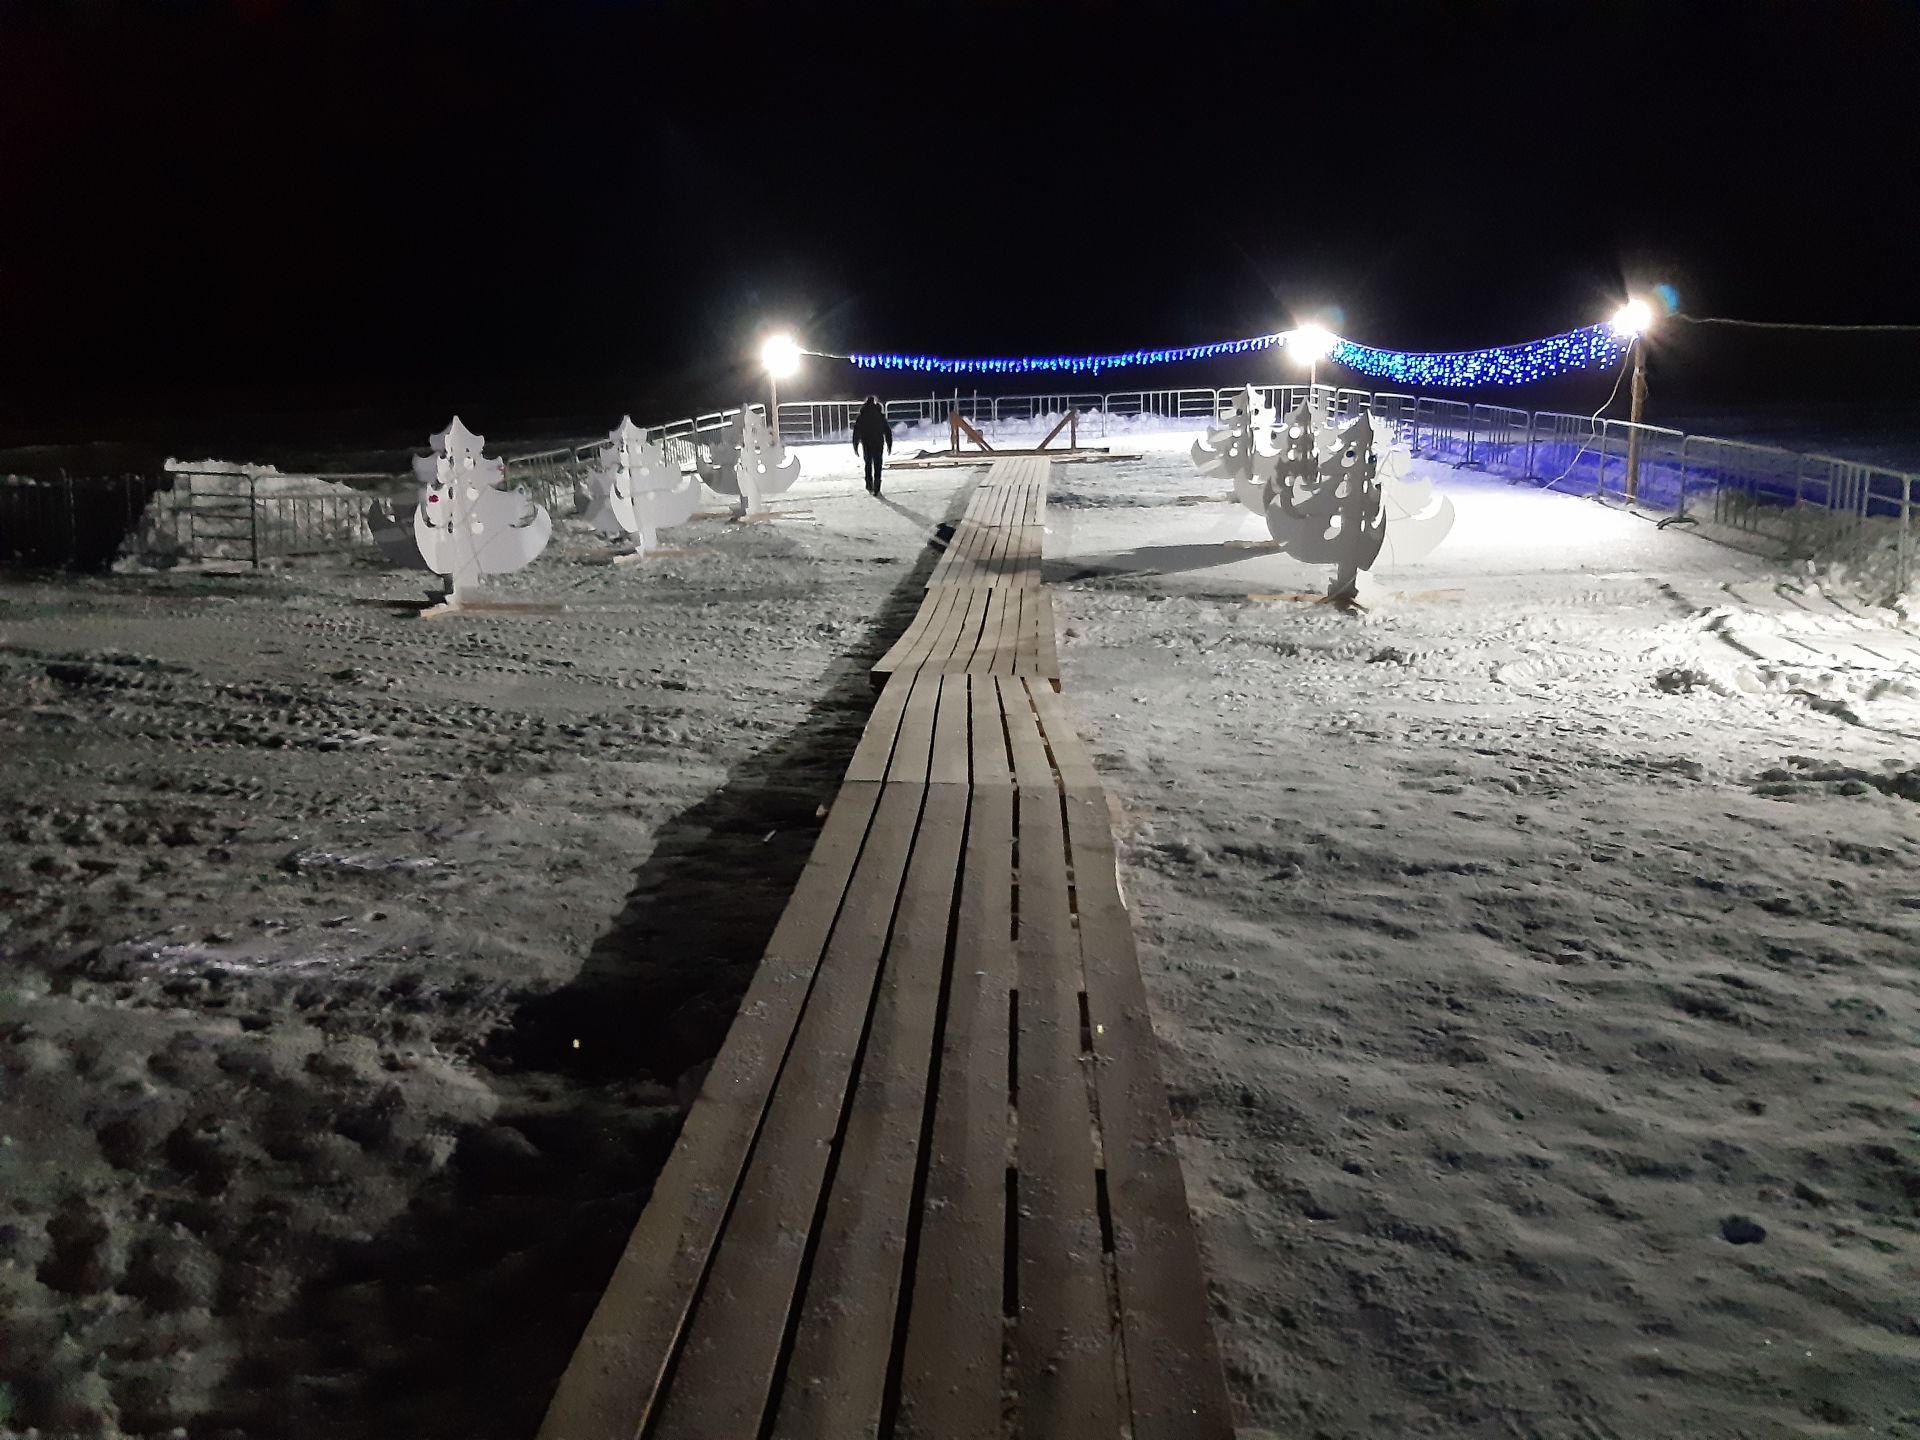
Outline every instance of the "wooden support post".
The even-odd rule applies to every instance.
[[[962,432],[983,451],[991,452],[992,448],[969,422],[960,416],[956,407],[950,414],[950,426],[953,437],[952,449],[954,454],[959,454],[959,437]]]
[[[1041,442],[1038,449],[1046,450],[1052,441],[1064,429],[1072,427],[1071,447],[1077,448],[1077,409],[1068,411]]]

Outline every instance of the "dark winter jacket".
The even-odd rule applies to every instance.
[[[881,406],[870,401],[863,405],[854,422],[852,436],[855,449],[870,455],[878,453],[883,443],[886,451],[890,452],[892,440],[891,429]]]

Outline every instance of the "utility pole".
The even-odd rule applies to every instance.
[[[1636,334],[1632,341],[1634,360],[1631,383],[1630,424],[1626,462],[1625,493],[1629,505],[1637,502],[1641,445],[1641,425],[1647,390],[1645,363],[1645,339],[1643,334]]]

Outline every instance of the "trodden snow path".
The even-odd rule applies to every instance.
[[[1324,575],[1239,543],[1264,538],[1258,523],[1170,455],[1056,471],[1048,549],[1065,685],[1084,714],[1103,782],[1127,810],[1120,845],[1229,1373],[1247,1435],[1356,1437],[1920,1435],[1915,1295],[1920,1293],[1920,1168],[1910,1131],[1920,1019],[1920,722],[1911,624],[1694,535],[1561,496],[1441,471],[1460,516],[1450,540],[1420,565],[1377,572],[1360,613],[1259,597],[1322,589]]]

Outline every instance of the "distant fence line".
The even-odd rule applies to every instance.
[[[198,466],[170,462],[160,473],[0,475],[0,566],[101,570],[122,559],[138,562],[235,561],[256,569],[265,561],[337,553],[359,543],[374,549],[368,509],[379,502],[411,506],[418,485],[411,472],[287,472],[233,465]],[[512,482],[557,516],[573,514],[576,484],[600,462],[610,440],[599,439],[504,458]],[[670,422],[645,431],[682,470],[693,468],[698,448],[741,413],[736,408]]]
[[[1285,414],[1313,392],[1332,413],[1343,418],[1365,412],[1391,423],[1416,455],[1565,491],[1625,503],[1628,447],[1639,440],[1637,507],[1674,521],[1703,521],[1761,538],[1788,556],[1844,550],[1850,542],[1888,546],[1892,584],[1902,591],[1913,578],[1915,509],[1920,497],[1920,475],[1857,461],[1595,417],[1391,392],[1285,385],[1252,387],[1264,406]],[[893,424],[940,426],[954,409],[988,439],[1028,429],[1071,408],[1081,411],[1080,435],[1102,438],[1155,421],[1201,423],[1221,412],[1244,387],[1014,396],[955,393],[884,402]],[[860,401],[786,402],[779,407],[779,435],[789,443],[846,440]]]
[[[1416,455],[1572,493],[1625,502],[1628,447],[1639,438],[1638,507],[1671,520],[1702,520],[1756,537],[1786,556],[1843,554],[1849,545],[1885,550],[1893,589],[1903,591],[1913,578],[1915,509],[1920,476],[1888,467],[1622,421],[1424,396],[1320,386],[1312,390],[1337,417],[1366,412],[1393,425]],[[249,475],[176,467],[167,474],[0,476],[0,564],[98,569],[117,558],[236,559],[258,566],[264,559],[333,552],[354,541],[372,542],[365,511],[372,500],[410,501],[411,475]],[[884,402],[890,423],[943,428],[954,410],[990,439],[1032,428],[1071,409],[1081,411],[1080,435],[1102,438],[1167,422],[1198,427],[1224,409],[1241,387],[1001,396],[938,393]],[[555,514],[570,514],[577,482],[598,464],[609,441],[598,439],[505,458],[507,475]],[[800,401],[780,404],[776,425],[786,443],[847,441],[859,401]],[[700,447],[741,413],[726,409],[647,428],[646,434],[683,470],[693,467]],[[1264,405],[1284,414],[1310,393],[1305,385],[1253,386]]]

